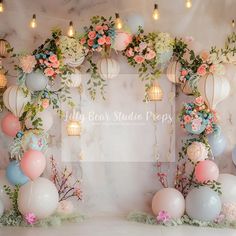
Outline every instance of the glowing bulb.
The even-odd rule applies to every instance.
[[[232,28],[235,28],[235,20],[232,20]]]
[[[122,20],[120,18],[119,14],[117,13],[115,14],[116,18],[115,22],[117,30],[118,29],[122,29],[123,25]]]
[[[68,30],[67,34],[69,37],[73,37],[75,33],[74,26],[73,28],[73,23],[74,22],[70,21]]]
[[[30,22],[30,27],[32,28],[36,28],[37,27],[36,16],[34,13]]]
[[[192,6],[192,1],[190,0],[186,0],[186,8],[191,8]]]
[[[158,20],[160,16],[160,14],[158,10],[158,4],[156,4],[154,5],[153,18],[154,20]]]
[[[3,0],[0,0],[0,12],[1,14],[4,10]]]

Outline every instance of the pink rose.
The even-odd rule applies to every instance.
[[[87,41],[88,46],[92,47],[94,43],[94,40],[90,39]]]
[[[202,51],[200,54],[201,59],[205,62],[209,59],[209,53],[206,51]]]
[[[200,96],[196,98],[195,99],[195,104],[199,106],[203,105],[204,103],[204,99]]]
[[[186,70],[182,70],[181,73],[181,75],[185,77],[186,76],[188,75],[188,71]]]
[[[53,63],[57,61],[58,61],[57,56],[54,54],[49,57],[49,61]]]
[[[58,68],[60,64],[59,61],[54,61],[56,62],[52,63],[52,67],[54,68]]]
[[[156,54],[155,51],[151,50],[149,50],[149,52],[145,55],[145,59],[148,60],[153,60],[151,59],[155,58]]]
[[[49,77],[53,76],[54,74],[54,70],[51,68],[47,68],[44,70],[44,74]]]
[[[30,73],[32,72],[34,68],[37,63],[37,62],[34,56],[28,55],[23,57],[20,60],[20,66],[22,69],[24,73]]]
[[[104,31],[107,31],[108,30],[108,26],[106,25],[104,25],[103,28]]]
[[[27,213],[24,217],[26,221],[28,224],[33,225],[36,221],[36,217],[34,213]]]
[[[136,63],[140,64],[144,62],[144,60],[145,60],[143,56],[137,55],[134,57],[134,59],[136,62]]]
[[[98,44],[101,45],[105,44],[106,42],[106,38],[104,37],[102,37],[98,39]]]
[[[43,99],[42,102],[42,107],[45,109],[47,109],[49,105],[49,99]]]
[[[108,35],[106,38],[106,43],[107,45],[111,45],[111,39]]]
[[[80,42],[83,46],[86,42],[86,39],[85,38],[81,38]]]
[[[95,29],[98,33],[98,31],[102,31],[103,30],[103,26],[98,25],[98,26],[95,27]]]
[[[146,49],[147,47],[147,43],[145,42],[141,42],[139,45],[140,50],[142,51]]]
[[[88,34],[89,39],[93,39],[92,40],[96,38],[96,32],[94,31],[90,31]]]
[[[134,55],[133,49],[131,48],[130,48],[126,50],[126,56],[129,57],[133,57]]]
[[[139,47],[134,47],[134,51],[137,52],[141,51],[140,50]]]
[[[201,76],[202,76],[206,75],[207,71],[206,72],[207,65],[206,64],[202,64],[197,70],[197,74]]]
[[[184,118],[184,122],[187,124],[191,122],[191,117],[189,115],[185,115]]]

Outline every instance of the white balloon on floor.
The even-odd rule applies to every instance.
[[[15,116],[19,117],[23,114],[24,110],[24,106],[30,101],[30,97],[25,95],[19,86],[15,85],[8,87],[7,89],[4,93],[3,96],[3,100],[4,104]]]
[[[230,86],[229,82],[227,78],[223,76],[215,75],[210,73],[205,76],[201,78],[200,79],[198,85],[198,89],[201,95],[207,104],[209,108],[214,109],[216,108],[216,105],[222,101],[227,98],[230,92]]]
[[[59,196],[58,197],[58,192],[54,184],[49,180],[45,178],[40,177],[33,181],[30,181],[24,185],[20,187],[18,197],[18,207],[21,214],[25,215],[28,213],[34,213],[37,218],[38,219],[42,219],[48,217],[53,214],[56,210],[58,206]]]

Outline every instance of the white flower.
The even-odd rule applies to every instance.
[[[156,38],[155,43],[156,52],[159,53],[163,53],[168,52],[173,50],[173,45],[174,41],[171,36],[167,33],[159,33]]]

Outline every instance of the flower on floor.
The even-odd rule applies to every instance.
[[[28,213],[25,215],[25,219],[28,224],[32,225],[37,221],[36,217],[34,213]]]
[[[168,222],[171,218],[167,212],[165,211],[160,211],[157,216],[157,218],[156,218],[158,223],[164,223]]]

